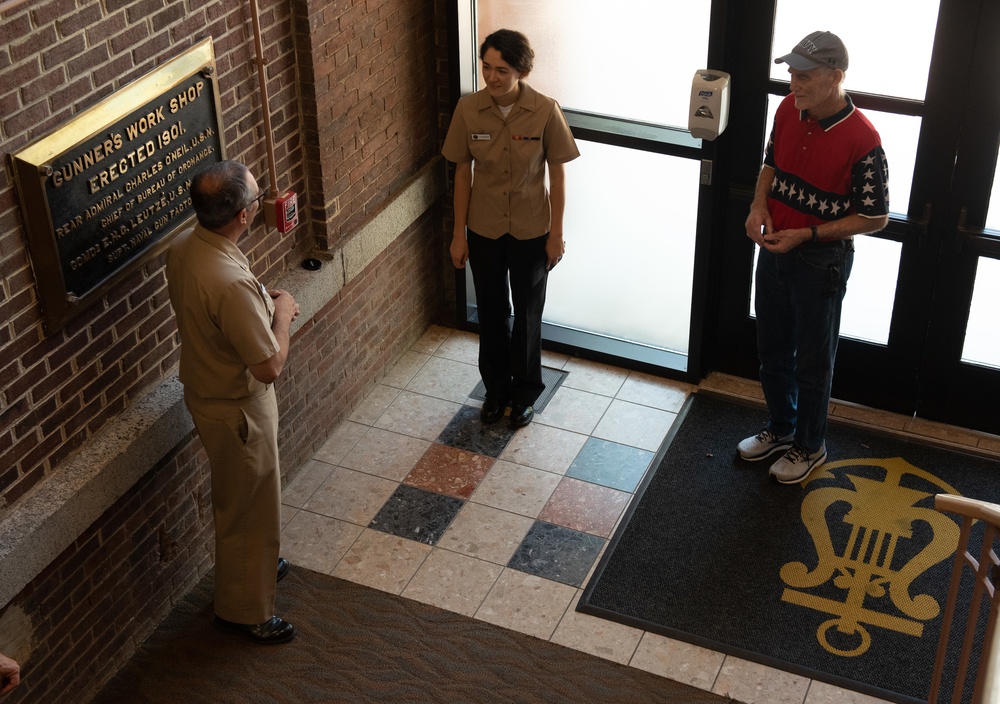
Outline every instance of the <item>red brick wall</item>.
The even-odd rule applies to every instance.
[[[258,224],[241,244],[262,281],[275,280],[311,250],[336,247],[438,153],[446,63],[436,42],[446,41],[445,0],[335,0],[331,2],[258,0],[265,46],[270,114],[280,188],[299,192],[303,223],[284,237]],[[24,663],[24,683],[6,701],[84,701],[121,666],[177,600],[211,565],[212,530],[207,465],[194,435],[167,456],[9,604],[0,604],[0,618],[10,607],[24,611],[32,623],[30,655]],[[4,159],[0,177],[0,516],[145,392],[175,372],[178,352],[161,260],[154,261],[117,284],[94,306],[55,335],[45,335],[15,194]],[[262,179],[268,171],[248,3],[130,0],[78,3],[73,0],[32,1],[0,18],[0,150],[10,153],[207,36],[214,36],[228,157],[243,160]],[[441,208],[426,212],[294,335],[289,364],[278,386],[283,470],[292,472],[431,323],[451,319],[445,292],[452,274],[445,267]]]
[[[109,680],[170,611],[174,602],[191,588],[212,564],[208,549],[212,541],[210,493],[206,459],[199,443],[190,441],[141,480],[19,595],[15,603],[34,620],[30,656],[22,661],[22,683],[4,702],[87,702]]]
[[[412,164],[424,162],[438,152],[438,108],[436,94],[435,12],[428,0],[397,0],[391,3],[360,0],[298,0],[308,11],[310,29],[308,46],[301,53],[299,66],[304,94],[313,100],[314,110],[303,110],[303,138],[307,144],[321,144],[324,148],[306,155],[308,189],[336,197],[310,201],[310,214],[319,245],[330,248],[372,214],[413,173]]]
[[[149,388],[170,373],[177,360],[174,323],[167,299],[161,261],[155,261],[118,283],[102,300],[55,335],[44,332],[17,201],[5,159],[0,177],[0,389],[0,508],[10,506]],[[243,160],[262,177],[266,159],[251,20],[246,4],[193,4],[114,0],[77,7],[74,1],[29,2],[0,21],[0,148],[8,155],[206,37],[214,37],[227,157]],[[294,90],[277,90],[280,85],[296,86],[295,45],[287,3],[262,3],[273,130],[277,135],[278,173],[292,186],[302,190],[303,167],[288,155],[301,155],[298,95]],[[284,239],[258,225],[244,243],[259,276],[273,277],[313,243],[305,228]]]

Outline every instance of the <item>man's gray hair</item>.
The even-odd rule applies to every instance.
[[[214,230],[223,227],[239,214],[242,209],[248,207],[258,195],[246,179],[247,167],[240,162],[226,160],[210,164],[198,171],[191,182],[190,191],[193,206],[199,222],[203,227]]]

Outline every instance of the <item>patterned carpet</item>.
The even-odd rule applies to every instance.
[[[180,702],[242,703],[339,702],[363,703],[502,702],[534,703],[617,702],[715,704],[732,700],[441,609],[294,566],[279,586],[277,611],[297,626],[300,634],[290,645],[259,646],[217,629],[212,623],[212,576],[205,577],[94,700],[99,704]]]

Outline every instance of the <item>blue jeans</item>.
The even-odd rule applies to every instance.
[[[835,358],[838,344],[842,305],[854,258],[853,241],[839,241],[817,244],[807,243],[786,254],[775,254],[761,248],[756,273],[756,293],[755,300],[760,377],[770,416],[768,430],[778,436],[794,435],[795,443],[808,452],[813,452],[824,446]]]

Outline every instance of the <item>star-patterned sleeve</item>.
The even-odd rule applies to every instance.
[[[857,213],[865,217],[879,217],[889,214],[888,168],[886,156],[882,147],[877,146],[854,165],[852,169],[852,202]]]

